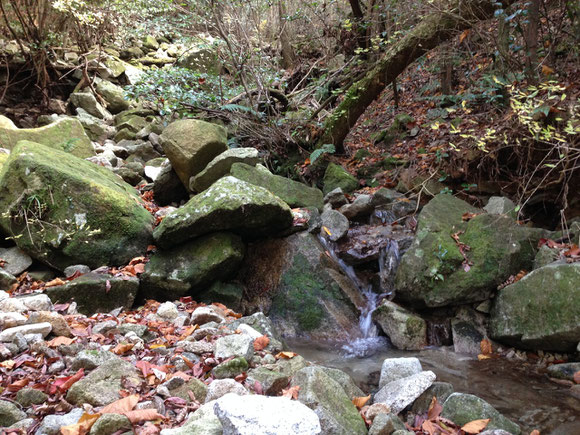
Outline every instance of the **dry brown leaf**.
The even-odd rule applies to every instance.
[[[283,351],[284,352],[280,352],[277,354],[275,356],[276,359],[291,359],[296,356],[297,356],[297,354],[293,352]]]
[[[360,410],[363,406],[365,406],[370,399],[371,398],[371,394],[367,396],[359,397],[355,397],[352,399],[352,403]]]
[[[59,336],[54,338],[46,343],[48,347],[57,347],[61,345],[68,345],[72,344],[75,340],[75,338],[71,338],[62,336]]]
[[[481,353],[484,355],[488,355],[492,353],[493,353],[492,344],[490,340],[486,338],[485,338],[481,340],[480,345]]]
[[[267,347],[270,341],[269,337],[266,336],[266,335],[262,335],[264,336],[259,337],[254,340],[253,345],[255,351],[260,351]]]
[[[92,414],[84,413],[81,417],[77,423],[70,425],[61,427],[59,432],[63,435],[84,435],[88,433],[95,422],[100,418],[101,414]]]
[[[118,355],[121,355],[129,351],[134,347],[134,343],[118,343],[112,350],[112,352]]]
[[[437,400],[436,396],[433,396],[432,400],[429,407],[427,416],[428,420],[435,420],[441,413],[443,408],[442,406]]]
[[[45,284],[45,287],[51,287],[58,286],[66,284],[66,281],[65,281],[60,278],[56,278],[50,281]]]
[[[483,431],[490,421],[490,419],[478,419],[480,420],[475,420],[468,423],[464,425],[461,429],[467,433],[470,434],[478,434]]]
[[[144,421],[148,421],[160,419],[164,419],[165,417],[157,412],[157,410],[153,409],[141,409],[122,413],[130,420],[131,423],[135,424]]]
[[[108,413],[117,414],[121,414],[125,412],[132,411],[140,399],[140,395],[134,394],[136,395],[131,395],[111,403],[103,408],[100,412],[102,414],[110,414]]]
[[[0,367],[2,367],[6,368],[10,370],[11,369],[15,366],[16,362],[13,360],[5,360],[7,361],[0,362]]]
[[[425,432],[430,435],[436,435],[441,434],[442,431],[440,426],[429,420],[425,420],[421,426],[421,430]]]
[[[282,390],[282,396],[285,397],[295,400],[297,400],[299,393],[300,387],[299,385],[295,385],[295,386],[285,389]]]
[[[529,434],[532,435],[540,435],[540,431],[536,429],[534,430]]]
[[[580,371],[578,371],[574,373],[573,378],[573,379],[576,384],[580,384]]]
[[[469,34],[470,33],[470,29],[466,29],[460,34],[459,39],[459,43],[461,44],[466,38]]]
[[[489,355],[479,354],[478,356],[478,360],[480,361],[484,360],[491,359],[491,356]]]
[[[554,74],[555,70],[552,68],[544,64],[543,66],[542,64],[542,74],[546,76],[548,76]]]

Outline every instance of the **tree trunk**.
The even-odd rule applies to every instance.
[[[447,3],[447,9],[441,8],[426,17],[400,41],[388,50],[377,64],[365,77],[351,86],[342,101],[325,122],[323,134],[316,146],[328,143],[334,144],[338,153],[344,153],[344,147],[343,142],[349,131],[366,109],[395,78],[405,70],[407,66],[437,45],[455,35],[457,31],[464,30],[471,27],[475,22],[491,18],[494,12],[494,7],[492,2],[484,0],[453,0]],[[509,0],[504,3],[511,3],[515,0]]]
[[[290,69],[294,65],[295,59],[295,54],[291,44],[290,39],[288,35],[287,22],[285,16],[287,15],[286,8],[283,1],[279,0],[278,3],[278,10],[280,31],[279,33],[281,48],[282,65],[284,69]]]
[[[528,7],[528,23],[525,30],[525,38],[527,49],[526,68],[526,72],[528,79],[531,84],[536,84],[538,75],[537,69],[538,67],[538,34],[539,18],[540,0],[530,0]]]

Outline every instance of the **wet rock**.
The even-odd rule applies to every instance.
[[[419,350],[427,345],[427,326],[425,320],[419,316],[390,301],[386,300],[373,312],[372,318],[381,328],[386,335],[390,338],[392,343],[399,349],[408,350]]]
[[[32,259],[24,252],[17,247],[13,247],[11,248],[0,248],[0,259],[3,260],[3,264],[0,269],[12,275],[18,275],[28,269],[32,263]]]
[[[344,193],[339,186],[326,194],[323,199],[324,203],[329,203],[334,208],[338,208],[348,203],[348,201],[345,196]]]
[[[253,148],[232,148],[223,152],[210,161],[202,171],[191,179],[189,184],[190,190],[200,192],[210,187],[216,181],[220,178],[228,174],[234,163],[243,163],[247,165],[254,166],[260,162],[257,149]],[[244,180],[250,182],[249,180]]]
[[[433,397],[436,397],[439,404],[443,404],[448,397],[454,392],[454,388],[450,383],[442,382],[434,382],[426,391],[414,401],[411,410],[414,414],[422,414],[427,413],[431,404]]]
[[[227,149],[227,132],[223,127],[198,120],[188,119],[173,122],[164,130],[160,137],[160,141],[165,153],[171,162],[174,169],[185,187],[189,187],[189,179],[203,171],[209,162]]]
[[[133,385],[136,387],[140,385],[142,381],[136,368],[130,363],[119,358],[114,358],[105,362],[85,377],[72,385],[67,394],[66,399],[71,403],[80,405],[84,403],[88,403],[94,406],[100,406],[109,404],[121,398],[120,391],[124,385]]]
[[[360,194],[362,195],[358,195],[352,203],[343,205],[339,211],[346,217],[350,220],[358,220],[366,217],[370,215],[374,208],[371,203],[372,199],[373,198],[369,195]]]
[[[242,357],[250,361],[254,351],[252,338],[241,334],[234,334],[219,338],[216,342],[215,357],[226,359],[232,357]]]
[[[238,375],[248,370],[249,365],[246,359],[242,357],[238,357],[221,363],[215,367],[212,371],[212,373],[216,379],[234,378]]]
[[[244,386],[233,379],[215,379],[208,387],[207,394],[205,399],[205,403],[218,399],[223,396],[229,393],[235,394],[240,396],[249,394],[248,390]]]
[[[288,376],[293,377],[296,373],[310,365],[302,356],[298,355],[290,359],[279,359],[275,364],[275,369]]]
[[[470,394],[458,393],[454,393],[443,403],[442,417],[449,419],[458,425],[462,426],[472,421],[480,419],[491,419],[485,430],[502,429],[512,434],[520,434],[521,431],[518,425],[512,422],[499,413],[496,409],[479,397]]]
[[[369,429],[369,435],[389,435],[398,430],[406,430],[404,423],[399,418],[396,414],[390,413],[386,414],[382,413],[377,415]]]
[[[133,304],[139,287],[139,280],[134,277],[117,277],[106,274],[100,274],[92,272],[81,276],[63,285],[51,287],[46,290],[47,295],[49,296],[53,303],[66,303],[72,300],[76,302],[78,311],[87,315],[91,315],[97,312],[108,312],[120,307],[130,308]]]
[[[150,243],[153,218],[147,210],[140,205],[137,192],[109,171],[72,155],[30,142],[21,142],[12,152],[0,178],[0,208],[8,211],[0,220],[2,229],[13,235],[26,234],[26,236],[17,238],[17,245],[35,258],[51,266],[62,270],[69,265],[82,263],[94,267],[126,263],[132,258],[144,252]],[[37,223],[27,222],[20,217],[20,213],[42,213],[42,222]],[[29,205],[26,200],[33,197],[34,201]],[[32,206],[33,210],[25,211]]]
[[[548,375],[555,378],[564,379],[574,381],[574,374],[580,371],[580,362],[574,362],[570,363],[566,363],[556,364],[550,365],[547,369]]]
[[[41,424],[35,433],[35,435],[56,435],[60,434],[60,427],[65,426],[76,424],[84,413],[84,410],[80,408],[76,408],[66,414],[62,415],[48,415],[43,419]]]
[[[488,201],[488,202],[484,209],[488,214],[497,215],[507,215],[515,219],[517,216],[516,205],[509,199],[504,197],[492,196]]]
[[[0,289],[4,289],[8,290],[11,286],[17,282],[17,278],[5,271],[0,269]]]
[[[225,230],[230,230],[243,235],[255,237],[271,235],[291,227],[293,218],[290,208],[278,198],[265,189],[247,183],[230,176],[219,180],[204,192],[194,197],[182,207],[175,212],[168,215],[154,231],[154,236],[159,246],[166,248],[176,243],[182,243],[188,240],[210,232]]]
[[[457,353],[476,355],[481,353],[480,343],[484,338],[484,336],[473,323],[464,320],[454,319],[452,322],[452,328],[454,351]]]
[[[132,429],[132,425],[128,418],[124,415],[118,414],[104,414],[94,423],[90,430],[89,435],[109,435],[117,432],[121,430],[124,431],[129,431]]]
[[[69,278],[77,273],[81,275],[91,272],[91,268],[85,265],[73,265],[66,268],[65,268],[63,274],[64,272],[65,277]]]
[[[321,425],[317,416],[312,410],[300,403],[283,397],[267,397],[256,395],[244,397],[244,400],[239,400],[239,397],[233,394],[229,394],[217,400],[214,407],[216,415],[219,419],[224,429],[224,434],[252,435],[257,433],[264,434],[279,434],[288,433],[310,435],[321,433]]]
[[[390,382],[380,389],[375,395],[373,399],[373,403],[384,403],[389,406],[394,414],[398,414],[403,410],[422,394],[425,390],[431,386],[436,377],[434,373],[430,371],[426,371]]]
[[[419,360],[414,357],[410,357],[406,358],[389,358],[384,360],[382,365],[379,384],[379,389],[391,382],[417,374],[422,372],[422,367]]]
[[[274,396],[278,395],[283,389],[287,387],[289,381],[289,377],[281,373],[273,371],[263,367],[259,367],[249,371],[247,379],[250,383],[250,385],[255,385],[256,382],[261,386],[262,390],[265,395]]]
[[[323,180],[323,192],[325,195],[331,191],[339,187],[346,193],[351,193],[359,187],[358,180],[343,168],[343,167],[333,163],[330,163],[327,168]]]
[[[5,148],[13,150],[19,141],[29,141],[41,144],[53,149],[66,152],[83,159],[95,155],[90,139],[86,134],[80,122],[74,118],[61,118],[50,124],[39,128],[29,129],[18,129],[14,125],[10,126],[6,123],[2,123],[6,118],[0,115],[0,148]]]
[[[199,307],[195,309],[191,316],[191,324],[203,325],[210,322],[222,323],[224,320],[224,316],[217,312],[215,307],[208,306],[206,307]]]
[[[560,351],[573,351],[580,340],[580,286],[580,263],[571,264],[553,264],[534,270],[515,283],[503,288],[494,300],[490,321],[490,332],[492,338],[509,344],[526,348]]]
[[[17,422],[26,418],[26,414],[17,406],[13,403],[9,401],[4,400],[0,400],[0,427],[7,427],[12,425]]]
[[[163,164],[160,172],[153,184],[154,197],[157,203],[161,206],[165,206],[172,203],[177,203],[188,198],[189,197],[187,191],[171,165],[172,164],[168,161]]]
[[[76,118],[81,124],[89,138],[93,141],[99,142],[107,138],[114,136],[116,132],[114,128],[106,124],[104,120],[90,114],[80,107],[75,110],[77,114]],[[98,159],[104,156],[100,154],[97,156],[92,156],[87,158],[94,163],[98,164]]]
[[[272,174],[264,167],[260,165],[254,167],[244,163],[234,163],[231,167],[230,172],[232,176],[257,186],[265,188],[281,199],[291,207],[313,207],[321,210],[323,206],[323,197],[322,193],[319,189],[311,187],[299,182],[280,176]]]
[[[50,333],[52,329],[52,325],[49,323],[39,323],[35,324],[31,324],[23,325],[3,330],[0,334],[0,342],[12,342],[17,334],[25,335],[30,334],[41,334],[44,338]]]
[[[326,237],[332,241],[337,241],[345,236],[348,232],[350,224],[348,218],[338,211],[334,210],[327,210],[322,213],[321,217],[322,231],[323,236]]]
[[[237,270],[244,256],[245,247],[239,236],[225,232],[210,234],[185,243],[180,246],[169,250],[156,252],[147,264],[144,272],[141,276],[141,283],[140,298],[156,298],[164,300],[174,300],[203,288],[215,280],[221,278],[226,279]]]
[[[404,197],[404,195],[400,193],[395,190],[385,188],[381,188],[376,191],[373,195],[371,203],[373,207],[377,207],[389,204],[399,199]]]
[[[291,386],[300,386],[298,400],[306,405],[313,410],[318,415],[323,433],[348,434],[367,434],[366,426],[356,408],[339,384],[318,367],[307,367],[297,372],[292,380]]]
[[[44,403],[48,398],[49,396],[43,392],[37,389],[31,388],[24,388],[18,392],[16,396],[16,400],[24,407],[28,407],[32,405],[36,405]]]
[[[201,302],[210,303],[218,302],[223,304],[235,311],[240,311],[244,288],[240,283],[231,282],[225,283],[220,281],[216,281],[205,291],[201,292],[196,298]]]
[[[533,269],[539,269],[539,268],[553,263],[559,259],[560,255],[560,250],[556,248],[551,248],[546,244],[540,247],[535,257]]]

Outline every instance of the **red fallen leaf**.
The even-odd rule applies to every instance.
[[[483,431],[490,421],[490,419],[478,419],[480,420],[475,420],[468,423],[461,427],[462,430],[469,434],[478,434]]]
[[[441,434],[442,430],[442,428],[433,422],[429,420],[427,420],[423,422],[420,429],[430,435],[437,435]]]
[[[134,267],[134,272],[137,274],[141,274],[145,272],[145,264],[143,263],[139,263],[141,264],[136,264]]]
[[[263,388],[261,384],[261,383],[256,380],[253,385],[253,388],[256,394],[263,395]]]
[[[247,374],[245,372],[239,375],[238,375],[234,378],[236,382],[243,383],[247,378]]]
[[[151,252],[156,250],[156,246],[154,245],[148,245],[146,250],[147,252]]]
[[[489,339],[484,338],[484,339],[481,340],[480,345],[481,353],[484,355],[488,355],[493,353],[492,344]]]
[[[193,301],[191,296],[180,297],[180,302],[185,304],[189,303]]]
[[[266,335],[262,335],[264,336],[259,337],[254,340],[253,345],[255,351],[260,351],[267,347],[270,341],[269,337],[266,336]]]
[[[571,246],[569,250],[568,250],[563,253],[564,256],[571,257],[580,256],[580,247],[579,247],[575,244]]]
[[[297,354],[293,352],[283,351],[284,352],[280,352],[277,354],[275,356],[276,359],[290,359],[298,355],[299,354]]]
[[[431,403],[428,410],[427,417],[430,420],[435,420],[441,413],[443,408],[442,406],[437,400],[436,396],[433,396]]]
[[[80,368],[75,375],[68,377],[67,378],[63,383],[58,385],[57,387],[60,392],[63,393],[68,391],[72,385],[84,377],[84,368]],[[58,379],[54,382],[58,381]]]
[[[529,434],[532,435],[540,435],[540,431],[536,429],[534,430]]]
[[[16,392],[20,390],[29,384],[30,380],[29,378],[24,378],[14,382],[7,386],[8,391],[12,392]]]
[[[146,259],[144,256],[139,256],[141,257],[136,257],[131,260],[128,264],[131,265],[135,265],[139,263],[142,263],[147,260]]]
[[[299,393],[300,387],[299,385],[295,385],[295,386],[285,389],[282,390],[282,396],[285,397],[295,400],[297,400]]]

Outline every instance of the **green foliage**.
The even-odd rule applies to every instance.
[[[316,160],[322,156],[324,154],[329,153],[327,154],[332,154],[336,152],[336,147],[332,144],[324,144],[319,148],[313,151],[310,155],[310,164],[314,164]]]

